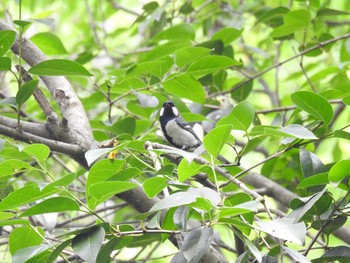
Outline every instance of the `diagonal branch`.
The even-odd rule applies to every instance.
[[[57,121],[51,123],[52,125],[56,125],[52,130],[57,138],[59,138],[63,141],[77,144],[81,146],[84,150],[88,150],[95,146],[95,143],[92,135],[92,131],[85,111],[79,99],[66,78],[59,76],[40,76],[40,77],[56,101],[64,118],[64,129],[60,130]],[[46,57],[30,40],[24,39],[21,44],[22,58],[31,66],[35,65],[48,59]],[[11,49],[15,54],[19,54],[19,49],[20,47],[18,37],[12,46]],[[0,21],[0,30],[14,30],[10,25],[1,20]]]

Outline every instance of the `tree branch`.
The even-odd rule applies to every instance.
[[[43,81],[50,92],[55,99],[65,120],[65,126],[63,130],[55,128],[51,130],[55,133],[56,138],[59,138],[63,141],[80,145],[85,151],[90,149],[95,146],[95,143],[92,135],[92,131],[85,111],[79,99],[75,93],[67,79],[63,77],[41,76],[40,77]],[[30,40],[24,39],[22,43],[21,43],[22,57],[30,66],[33,66],[48,59],[46,57]],[[15,30],[9,25],[0,19],[0,30]],[[17,37],[11,49],[15,54],[19,54],[19,41]]]

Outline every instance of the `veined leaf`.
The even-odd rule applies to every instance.
[[[71,75],[90,76],[94,76],[90,72],[81,65],[78,63],[70,60],[60,59],[53,59],[51,60],[47,60],[37,64],[31,67],[28,71],[29,73],[37,75],[48,76],[67,76]]]

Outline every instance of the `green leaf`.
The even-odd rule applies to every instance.
[[[4,220],[0,221],[0,226],[6,226],[23,225],[30,225],[30,222],[28,220],[20,219],[14,219],[10,220]]]
[[[190,24],[179,24],[162,31],[156,35],[152,40],[157,42],[161,40],[187,40],[191,41],[195,39],[195,32],[193,28]]]
[[[182,67],[186,65],[188,65],[202,57],[207,56],[210,54],[211,50],[207,48],[201,47],[187,47],[189,48],[184,48],[179,50],[174,53],[174,59],[177,66]]]
[[[90,186],[96,183],[102,182],[106,180],[117,173],[122,169],[125,162],[124,160],[117,160],[103,159],[94,164],[90,169],[86,184],[86,189],[89,189]]]
[[[97,226],[93,228],[88,232],[86,232],[79,234],[73,238],[72,243],[72,247],[73,249],[77,254],[81,258],[89,263],[95,263],[98,253],[99,252],[105,237],[105,232],[104,228],[100,226]]]
[[[228,28],[224,28],[214,33],[212,37],[210,38],[213,40],[221,40],[224,44],[225,46],[229,44],[241,36],[243,30],[240,30],[233,28],[226,27]]]
[[[205,93],[203,88],[200,82],[189,75],[187,74],[182,74],[180,75],[173,76],[169,78],[164,82],[163,81],[163,86],[166,91],[172,94],[181,98],[185,98],[203,105],[205,98]]]
[[[285,15],[284,20],[284,24],[280,26],[275,28],[272,33],[271,36],[275,38],[283,37],[291,34],[306,27],[307,27],[310,22],[311,18],[311,15],[309,11],[305,9],[301,10],[299,10],[291,11]]]
[[[12,21],[15,22],[13,23],[23,28],[28,25],[32,23],[32,21],[20,20],[16,20]]]
[[[43,236],[38,233],[39,229],[38,228],[36,232],[34,228],[35,227],[27,226],[23,226],[15,229],[11,231],[9,238],[9,245],[11,254],[14,255],[16,251],[27,247],[40,245],[43,240]]]
[[[47,185],[43,188],[43,191],[45,191],[51,187],[66,186],[67,186],[72,183],[75,179],[77,175],[75,174],[77,173],[70,173],[66,175]]]
[[[99,252],[97,256],[96,262],[101,263],[107,263],[111,262],[111,260],[110,256],[113,251],[120,249],[126,246],[132,242],[133,238],[130,236],[122,236],[118,238],[114,237],[107,242],[107,243],[103,245]],[[120,228],[124,226],[119,227],[120,232],[121,231],[125,231],[124,230]],[[133,230],[128,230],[131,231]]]
[[[64,46],[60,39],[57,36],[50,32],[42,32],[35,35],[30,38],[33,43],[47,55],[58,55],[67,54],[67,51]]]
[[[28,71],[31,74],[46,76],[67,76],[72,75],[89,76],[93,76],[93,74],[92,74],[81,65],[78,63],[73,61],[62,59],[53,59],[51,60],[47,60],[37,64],[31,67]]]
[[[137,185],[133,183],[121,181],[110,181],[106,182],[102,182],[96,183],[92,185],[88,188],[88,193],[91,197],[95,199],[94,203],[89,203],[89,207],[93,209],[99,204],[107,200],[115,195],[132,189],[137,187]]]
[[[347,96],[343,98],[343,103],[349,106],[350,106],[350,96]]]
[[[190,165],[186,159],[182,159],[177,168],[178,172],[178,178],[180,182],[183,182],[189,178],[197,174],[205,168],[203,165],[199,165],[194,162],[191,162]]]
[[[19,206],[30,203],[43,198],[55,192],[56,192],[56,190],[40,191],[39,187],[36,185],[30,184],[32,185],[27,185],[14,191],[4,198],[0,203],[0,211],[1,211],[18,208]]]
[[[26,146],[22,151],[29,155],[29,156],[33,158],[40,163],[43,163],[49,157],[50,153],[50,148],[47,146],[43,144],[31,144],[27,146]]]
[[[9,159],[0,163],[0,177],[4,176],[17,174],[33,168],[33,167],[26,163],[26,162],[16,159]]]
[[[300,161],[302,170],[304,177],[308,177],[317,174],[322,173],[327,171],[326,167],[324,165],[318,157],[313,153],[308,151],[304,148],[302,148],[301,147],[299,157],[300,155]]]
[[[300,92],[293,93],[291,96],[292,101],[301,109],[307,112],[312,115],[316,118],[323,121],[327,126],[332,120],[333,118],[333,111],[332,107],[328,101],[326,99],[319,95],[313,92],[305,91],[298,91]]]
[[[247,131],[254,119],[255,113],[255,111],[251,103],[247,101],[243,101],[238,104],[234,107],[229,115],[222,118],[218,121],[216,125],[218,126],[222,125],[231,124],[235,130],[240,130]]]
[[[52,197],[54,198],[47,199],[43,201],[38,204],[33,206],[25,211],[19,216],[21,217],[30,216],[40,214],[68,211],[78,211],[80,210],[79,206],[76,201],[70,198],[64,197]]]
[[[330,182],[336,186],[344,179],[348,177],[350,174],[350,160],[342,160],[333,165],[329,172],[328,178]]]
[[[167,73],[173,64],[172,58],[171,60],[170,57],[166,57],[162,60],[154,61],[147,61],[138,63],[132,67],[126,72],[126,76],[129,77],[133,77],[141,75],[149,74],[155,76],[159,78],[163,77],[163,75]]]
[[[19,106],[23,105],[30,97],[34,92],[39,82],[38,80],[31,80],[27,82],[19,89],[19,90],[16,95],[16,101]]]
[[[156,60],[165,56],[167,56],[172,54],[178,50],[182,49],[183,48],[188,47],[192,45],[190,41],[178,40],[173,40],[162,45],[156,46],[153,50],[149,51],[145,57],[145,60],[149,61]]]
[[[11,66],[12,62],[10,58],[8,57],[0,57],[0,71],[11,71]]]
[[[234,60],[225,56],[220,56],[214,55],[212,56],[208,56],[202,57],[196,60],[191,64],[187,70],[188,73],[192,75],[201,77],[202,76],[221,70],[229,68],[233,66],[236,66],[241,64],[241,63]]]
[[[205,148],[208,153],[215,157],[217,157],[225,143],[227,139],[230,135],[230,133],[232,129],[232,125],[222,125],[213,129],[204,137],[203,142]]]
[[[151,198],[155,196],[159,193],[166,187],[167,187],[167,183],[168,179],[164,177],[151,177],[153,178],[149,178],[143,183],[143,187],[146,194],[149,198]]]
[[[239,102],[243,101],[248,97],[252,90],[253,86],[253,80],[247,81],[243,80],[244,84],[241,84],[241,81],[232,88],[233,90],[231,93],[231,97],[237,101]],[[239,85],[239,87],[237,88],[235,87]],[[231,89],[231,87],[228,88]]]
[[[315,186],[321,186],[325,185],[329,183],[328,176],[328,172],[325,172],[323,173],[312,175],[304,179],[298,184],[297,188],[299,189],[303,189]]]
[[[10,49],[14,42],[16,37],[16,35],[15,31],[9,30],[4,30],[0,31],[0,57],[1,57]]]
[[[16,214],[9,212],[0,212],[0,221],[9,219],[14,217]]]
[[[336,130],[334,133],[334,137],[340,138],[348,140],[350,140],[350,133],[342,130]]]

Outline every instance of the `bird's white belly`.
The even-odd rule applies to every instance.
[[[175,120],[172,120],[167,123],[166,128],[167,133],[172,139],[174,144],[179,145],[181,145],[189,148],[194,147],[199,145],[199,143],[195,136],[191,133],[181,128],[176,124]]]

